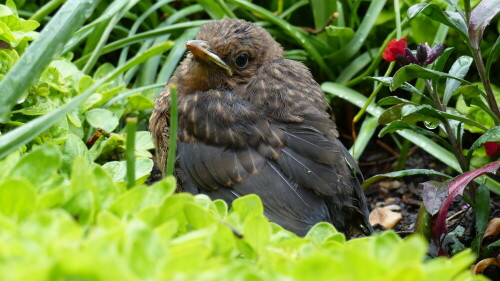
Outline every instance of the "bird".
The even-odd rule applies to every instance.
[[[175,173],[178,183],[178,191],[207,195],[212,199],[222,199],[230,205],[233,200],[249,194],[256,194],[261,198],[264,208],[264,214],[269,220],[302,237],[318,222],[329,222],[348,237],[371,234],[373,229],[368,220],[368,211],[366,199],[360,185],[363,179],[358,166],[341,142],[334,122],[326,111],[327,102],[324,94],[307,67],[302,63],[284,58],[283,48],[264,28],[242,19],[223,19],[206,22],[198,32],[195,39],[184,43],[188,52],[156,100],[149,124],[149,128],[156,147],[156,161],[160,167],[165,167],[169,148],[170,88],[175,87],[178,94],[178,125]]]

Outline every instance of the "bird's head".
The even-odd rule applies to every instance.
[[[189,52],[179,68],[175,75],[175,81],[184,93],[220,88],[232,89],[241,84],[247,83],[260,67],[265,64],[283,58],[283,51],[281,47],[265,29],[254,24],[240,19],[222,19],[224,20],[213,21],[203,25],[197,35],[196,40],[187,41],[186,46]]]

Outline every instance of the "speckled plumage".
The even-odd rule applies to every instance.
[[[207,41],[210,51],[224,61],[232,69],[232,77],[219,66],[188,53],[155,103],[155,109],[150,121],[150,127],[157,150],[156,157],[160,167],[164,167],[168,150],[169,87],[175,85],[178,90],[179,127],[176,172],[181,190],[194,193],[205,193],[214,199],[219,198],[229,202],[245,194],[256,193],[262,198],[266,216],[271,220],[300,235],[304,235],[311,226],[320,221],[329,221],[349,236],[359,231],[366,234],[371,233],[372,229],[367,220],[368,212],[364,196],[359,185],[359,169],[339,140],[335,125],[324,110],[325,102],[324,94],[307,69],[302,63],[284,59],[281,46],[262,28],[243,20],[225,19],[205,24],[198,33],[197,39]],[[235,61],[244,52],[248,53],[248,63],[240,68]]]

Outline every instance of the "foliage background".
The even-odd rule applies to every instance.
[[[230,211],[222,201],[210,201],[207,197],[182,194],[172,195],[174,188],[173,178],[168,178],[150,187],[143,185],[153,168],[150,139],[147,124],[155,97],[171,75],[185,51],[184,42],[194,37],[199,27],[208,20],[229,17],[245,18],[265,27],[284,47],[286,57],[304,62],[324,89],[343,135],[351,135],[351,121],[358,107],[362,107],[379,82],[362,79],[366,76],[383,76],[390,64],[381,59],[381,52],[389,40],[396,37],[397,21],[405,18],[405,10],[420,1],[326,1],[314,0],[252,1],[236,0],[220,1],[136,1],[9,1],[0,10],[0,40],[9,44],[0,48],[0,122],[0,167],[0,276],[5,280],[68,280],[79,277],[83,280],[194,280],[331,280],[405,280],[468,280],[472,278],[466,269],[475,258],[468,250],[449,260],[442,258],[425,261],[426,241],[416,236],[403,241],[391,232],[348,242],[328,224],[319,224],[304,238],[298,238],[263,218],[260,200],[252,195],[234,203]],[[444,42],[456,48],[449,62],[468,52],[458,33],[420,14],[410,22],[403,20],[400,34],[408,36],[408,44]],[[351,151],[358,160],[379,129],[376,121],[382,110],[372,106],[356,126],[357,140]],[[422,146],[425,150],[457,170],[457,165],[450,152],[425,136],[396,134],[389,137],[405,156],[405,138]],[[486,58],[500,31],[500,22],[497,18],[486,31],[481,46]],[[462,106],[462,110],[483,124],[487,124],[481,113]],[[484,151],[479,148],[475,160],[478,166],[486,161]],[[387,88],[381,88],[379,98],[393,94]],[[449,5],[446,1],[431,1],[444,9]],[[480,81],[471,69],[469,81]],[[492,65],[491,74],[499,71],[497,63]],[[137,127],[126,135],[127,126]],[[136,146],[125,145],[134,139]]]

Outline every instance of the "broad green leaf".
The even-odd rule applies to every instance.
[[[334,226],[329,223],[323,222],[322,222],[313,226],[307,233],[305,237],[311,239],[312,242],[318,245],[322,245],[321,244],[332,236],[338,233]]]
[[[106,109],[101,108],[97,108],[89,111],[84,114],[88,123],[95,128],[100,128],[107,132],[111,132],[118,126],[119,122],[118,118],[110,111]]]
[[[69,173],[74,160],[76,157],[81,156],[90,164],[93,160],[84,142],[77,136],[73,134],[68,134],[65,142],[61,150],[62,154],[62,170],[67,173]]]
[[[460,56],[455,62],[452,66],[449,72],[449,75],[459,78],[464,78],[467,73],[469,68],[473,61],[472,57],[466,56]],[[448,78],[446,81],[446,85],[442,101],[444,105],[447,105],[452,95],[457,89],[461,85],[460,81],[453,79]]]
[[[125,182],[126,174],[126,161],[112,161],[104,164],[103,168],[114,178],[112,179],[118,182]],[[143,183],[147,177],[150,173],[153,167],[153,163],[151,159],[141,157],[136,159],[136,163],[135,178],[137,183]]]
[[[235,199],[232,203],[232,210],[239,215],[241,220],[244,221],[251,215],[262,215],[264,210],[263,211],[263,206],[261,200],[257,195],[253,194],[248,195]]]
[[[39,37],[30,46],[12,69],[0,83],[0,92],[4,93],[0,98],[0,120],[5,121],[12,107],[23,93],[34,83],[51,60],[59,56],[65,43],[67,42],[76,30],[90,14],[99,1],[86,1],[70,0],[63,5],[49,23],[45,27]],[[18,79],[22,76],[22,80]]]
[[[460,15],[459,13],[447,11],[442,11],[440,7],[436,4],[422,3],[420,4],[416,4],[408,8],[407,15],[408,19],[412,19],[421,13],[436,21],[437,21],[455,29],[460,32],[460,33],[464,38],[468,38],[468,33],[466,24],[464,19]]]
[[[443,72],[431,70],[414,64],[410,64],[401,68],[395,73],[390,87],[392,91],[398,88],[405,82],[415,79],[415,78],[430,79],[443,78],[441,77],[454,79],[466,84],[470,84],[469,82],[458,77],[453,76]]]
[[[32,213],[36,205],[37,195],[34,186],[28,180],[20,178],[10,178],[1,183],[0,184],[0,214],[16,219],[22,220]]]
[[[12,177],[23,178],[29,181],[36,186],[46,181],[55,173],[56,173],[61,164],[61,153],[57,147],[51,144],[47,144],[42,146],[23,156],[19,162],[15,166],[12,170],[10,176]]]
[[[87,225],[92,224],[94,220],[94,216],[96,215],[95,201],[96,199],[92,191],[88,190],[82,190],[74,194],[63,207],[66,210],[73,216],[77,218],[78,222],[82,225]]]
[[[442,54],[438,57],[434,63],[434,65],[433,69],[437,71],[443,71],[444,68],[447,61],[454,49],[453,47],[449,47],[444,50]]]
[[[411,101],[395,96],[389,96],[381,99],[377,102],[377,106],[391,105],[404,104],[410,104],[417,105],[417,104]]]
[[[425,129],[418,127],[419,126],[409,124],[403,121],[400,121],[396,120],[385,126],[379,133],[379,139],[388,133],[391,133],[402,130],[410,130],[417,133],[428,137],[437,139],[438,141],[450,151],[452,151],[452,146],[442,137],[430,130]]]
[[[155,148],[154,143],[153,144],[151,133],[147,131],[139,131],[136,133],[136,137],[135,144],[136,150],[135,152],[137,157],[146,157],[151,158],[152,156],[149,150],[151,150]]]
[[[271,229],[268,220],[264,216],[260,215],[251,215],[245,220],[243,232],[245,241],[247,241],[253,248],[253,249],[257,251],[269,243],[271,235]]]
[[[184,212],[190,226],[194,229],[199,229],[209,227],[215,224],[216,221],[213,215],[209,213],[209,211],[198,205],[193,203],[187,203],[184,207]]]
[[[69,113],[74,110],[93,93],[96,89],[107,81],[112,80],[121,73],[157,54],[161,53],[172,47],[171,42],[165,42],[165,43],[154,46],[141,54],[131,59],[126,63],[89,88],[83,93],[70,100],[70,101],[51,113],[44,115],[29,122],[25,125],[15,129],[0,137],[0,158],[22,145],[30,141]]]

